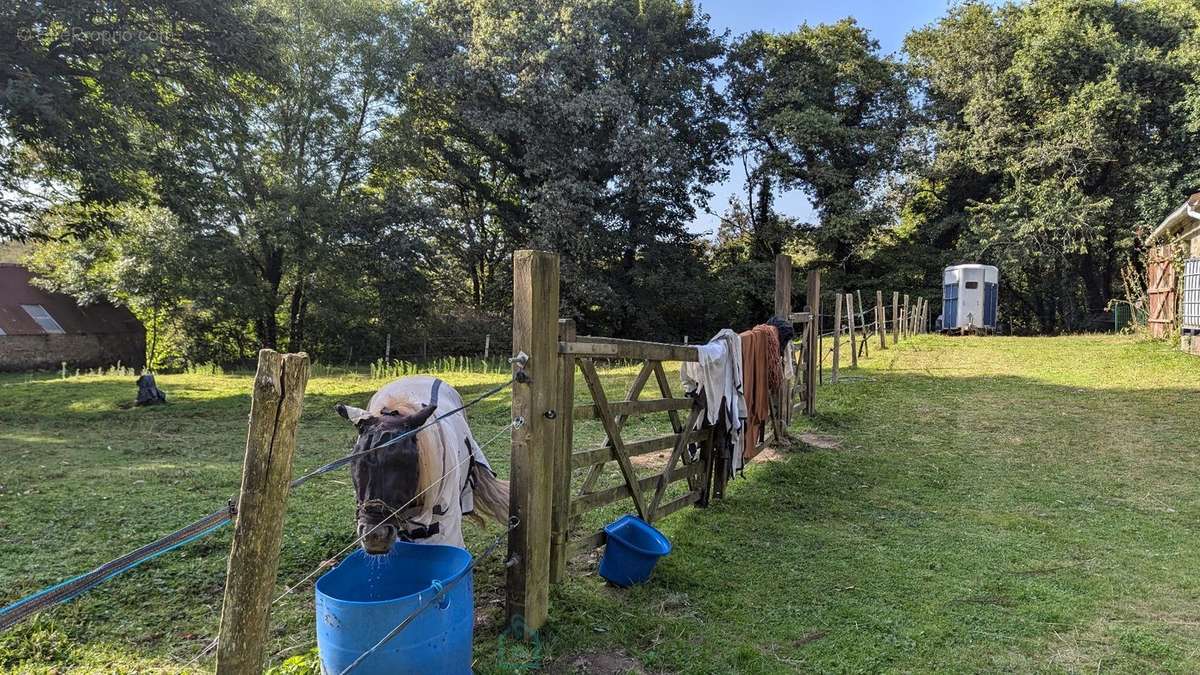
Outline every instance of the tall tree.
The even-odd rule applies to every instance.
[[[125,200],[151,200],[158,170],[177,161],[165,139],[200,135],[212,126],[214,109],[244,75],[270,75],[274,64],[269,49],[274,25],[247,0],[118,0],[111,2],[79,2],[75,0],[13,0],[0,4],[0,236],[24,236],[31,219],[51,205],[64,215],[63,203],[75,204],[68,225],[79,232],[110,224],[108,209]]]
[[[1082,330],[1108,304],[1121,267],[1129,262],[1136,245],[1135,230],[1146,231],[1183,198],[1199,176],[1193,158],[1198,126],[1195,118],[1197,10],[1192,3],[1170,2],[1111,3],[1100,0],[1037,0],[998,7],[976,2],[957,6],[937,24],[913,33],[906,41],[913,72],[924,83],[924,113],[934,145],[931,160],[916,183],[929,193],[909,211],[921,226],[941,231],[960,257],[1000,265],[1009,315],[1018,331]]]
[[[276,50],[282,73],[274,83],[248,83],[225,103],[217,130],[175,147],[185,166],[202,169],[165,172],[161,178],[162,199],[197,241],[207,241],[223,264],[242,271],[249,283],[217,284],[245,306],[258,344],[303,349],[313,284],[324,266],[339,260],[336,249],[386,232],[403,239],[408,222],[388,222],[382,203],[362,188],[369,165],[369,149],[386,110],[392,59],[404,54],[409,18],[407,8],[379,0],[281,0],[264,5],[289,29]],[[365,233],[363,223],[371,223],[377,230]]]
[[[669,0],[575,0],[548,2],[425,0],[414,42],[413,69],[402,78],[396,116],[388,122],[378,183],[394,195],[420,194],[440,215],[425,232],[429,240],[467,242],[443,251],[454,263],[470,302],[503,301],[503,295],[480,292],[476,286],[493,281],[510,249],[523,246],[545,247],[563,253],[564,305],[587,326],[623,333],[661,331],[663,300],[644,286],[651,273],[676,261],[658,256],[664,243],[688,244],[687,227],[709,184],[720,176],[728,132],[723,116],[723,103],[715,85],[723,43],[691,4]]]
[[[800,189],[810,198],[821,220],[808,234],[822,262],[853,272],[860,266],[868,243],[881,226],[894,222],[894,214],[880,204],[887,178],[899,168],[900,151],[911,112],[908,83],[899,64],[879,53],[879,45],[851,18],[833,24],[802,27],[786,35],[754,32],[741,39],[732,49],[726,65],[731,100],[748,150],[760,159],[753,177],[768,191],[773,177],[782,188]]]

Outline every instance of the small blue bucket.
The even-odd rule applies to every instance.
[[[606,539],[605,551],[599,567],[599,574],[613,584],[624,587],[645,582],[649,579],[659,559],[671,552],[671,544],[662,533],[636,516],[626,515],[605,527]]]
[[[436,594],[435,580],[448,589],[441,600],[422,612],[413,622],[354,669],[354,675],[378,675],[408,673],[470,674],[471,670],[474,616],[473,607],[473,579],[470,568],[471,556],[465,549],[450,546],[396,542],[387,556],[369,556],[360,549],[318,580],[316,587],[317,640],[323,673],[336,675]]]

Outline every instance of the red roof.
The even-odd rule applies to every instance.
[[[42,335],[47,333],[24,309],[21,305],[41,305],[68,334],[90,333],[95,334],[120,334],[144,332],[144,328],[132,313],[125,309],[103,302],[80,307],[71,296],[49,292],[31,285],[32,274],[20,265],[0,264],[0,328],[6,335]]]

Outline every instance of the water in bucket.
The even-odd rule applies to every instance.
[[[401,632],[354,669],[354,675],[394,675],[408,673],[466,674],[471,672],[473,628],[473,578],[470,570],[471,556],[466,550],[449,546],[396,542],[387,556],[372,556],[358,550],[317,581],[316,588],[317,639],[323,673],[336,675],[436,594],[435,579],[448,589],[442,600],[428,608]]]

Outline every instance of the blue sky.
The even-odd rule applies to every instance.
[[[840,2],[818,2],[811,0],[698,0],[699,7],[711,16],[711,25],[718,34],[727,29],[735,36],[755,30],[787,32],[805,23],[814,24],[834,22],[851,15],[877,39],[884,53],[896,53],[901,49],[904,37],[910,30],[930,24],[946,13],[951,4],[948,0],[851,0]],[[730,179],[723,184],[712,186],[714,196],[709,203],[709,208],[718,213],[724,212],[730,195],[744,190],[744,176],[739,162],[730,167]],[[812,217],[812,209],[805,196],[797,191],[781,195],[776,202],[776,209],[786,215],[808,219]],[[691,228],[694,232],[714,232],[718,219],[705,213],[699,213]]]

